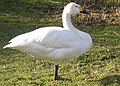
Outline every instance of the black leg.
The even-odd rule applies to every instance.
[[[59,67],[60,66],[56,65],[54,67],[54,80],[67,80],[71,81],[72,80],[67,78],[63,78],[59,76],[58,75],[58,71]]]
[[[54,76],[55,76],[54,80],[57,80],[59,78],[58,74],[58,70],[59,66],[57,65],[55,65],[54,68]]]

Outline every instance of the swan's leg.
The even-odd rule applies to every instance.
[[[59,76],[58,77],[58,73],[59,65],[55,65],[54,68],[54,77],[55,75],[54,80],[67,80],[71,81],[72,80],[67,78],[63,78]]]
[[[59,66],[57,65],[55,65],[54,68],[54,76],[55,76],[54,80],[58,80],[59,78],[58,74],[58,70]]]

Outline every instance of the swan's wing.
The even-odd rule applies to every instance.
[[[24,46],[22,47],[29,45],[30,47],[30,45],[34,47],[36,44],[36,47],[42,46],[48,48],[57,48],[64,47],[68,47],[68,45],[72,43],[69,43],[73,41],[78,38],[77,37],[74,33],[71,33],[73,32],[66,30],[61,29],[63,28],[57,27],[45,27],[47,28],[42,28],[35,30],[31,32],[26,33],[21,35],[19,35],[9,41],[11,43],[3,47],[4,48],[10,47],[11,49],[12,47],[15,48],[13,47]],[[34,46],[32,45],[35,44]]]

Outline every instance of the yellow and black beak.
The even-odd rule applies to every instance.
[[[90,13],[85,10],[84,10],[82,6],[79,7],[80,13],[87,14],[91,15],[90,14]]]

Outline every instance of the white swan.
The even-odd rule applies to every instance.
[[[7,45],[3,47],[3,49],[8,48],[10,48],[18,50],[32,55],[38,58],[42,59],[46,59],[53,60],[55,63],[55,80],[60,79],[58,75],[58,64],[64,60],[68,60],[74,57],[76,57],[80,55],[80,54],[84,54],[87,50],[88,51],[92,44],[92,40],[89,34],[86,33],[78,30],[72,25],[71,20],[71,14],[83,13],[88,14],[81,6],[73,2],[71,2],[64,8],[62,16],[63,28],[61,27],[46,27],[40,28],[30,32],[20,35],[17,36],[9,41],[10,44]]]

